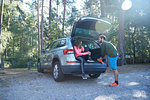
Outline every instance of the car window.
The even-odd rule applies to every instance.
[[[66,45],[66,40],[64,38],[63,40],[59,40],[57,46],[58,47],[62,47]]]
[[[92,41],[82,41],[82,44],[85,49],[85,51],[89,51],[87,50],[92,49],[90,50],[95,49],[100,48],[98,44]]]
[[[51,47],[50,49],[55,49],[59,43],[58,41],[55,41]]]
[[[51,44],[53,45],[51,45],[46,49],[49,50],[54,49],[60,47],[67,45],[66,44],[66,40],[64,39],[62,40],[55,41]]]
[[[52,48],[53,43],[50,43],[45,49],[46,51],[50,50],[51,46]]]
[[[94,42],[89,42],[91,43],[87,44],[90,50],[91,49],[95,49],[99,48],[98,44],[97,44]]]

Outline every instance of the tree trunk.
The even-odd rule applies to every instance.
[[[124,64],[125,64],[126,60],[125,62],[125,39],[124,26],[124,11],[122,10],[120,10],[119,21],[119,30],[118,41],[119,49],[119,53],[121,56],[121,63]]]
[[[8,21],[8,25],[7,28],[9,28],[10,22],[11,10],[11,6],[9,9]],[[10,7],[12,3],[12,0],[10,0]]]
[[[43,12],[44,0],[42,0],[42,9],[41,14],[42,12],[41,23],[41,49],[43,49]]]
[[[38,56],[42,55],[41,54],[41,44],[40,31],[40,27],[39,14],[39,0],[37,2],[37,13],[38,25]]]
[[[64,7],[63,20],[63,25],[62,29],[63,33],[62,36],[64,36],[64,28],[65,18],[66,6],[66,0],[64,0]]]
[[[135,46],[135,41],[134,36],[136,33],[136,25],[134,28],[134,33],[132,34],[132,38],[133,50],[133,64],[135,64],[135,56],[136,58],[135,53],[136,53]]]
[[[59,28],[57,27],[58,23],[58,10],[59,0],[57,0],[57,19],[56,24],[56,28]]]
[[[104,0],[100,0],[101,12],[101,17],[105,17],[105,7],[104,9],[105,5],[105,1]]]
[[[1,46],[2,46],[1,43],[1,34],[2,26],[3,16],[3,12],[4,0],[1,0],[1,7],[0,20],[0,66],[2,67],[1,63],[2,65],[1,60],[2,49]]]
[[[7,54],[8,44],[7,44],[4,52],[5,60],[7,58]]]
[[[13,36],[13,38],[13,58],[14,56],[14,48],[15,40]]]
[[[9,28],[10,24],[11,11],[12,0],[10,0],[10,4],[8,17],[8,23],[7,30]],[[5,55],[5,60],[7,56],[7,54],[8,44],[7,46],[6,44]]]
[[[52,12],[51,8],[52,8],[51,4],[51,0],[49,2],[49,31],[51,34],[51,23],[52,17],[51,16]]]

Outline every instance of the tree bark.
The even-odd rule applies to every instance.
[[[101,17],[105,17],[105,7],[104,9],[105,5],[105,1],[104,0],[100,0],[100,4],[101,8],[100,6],[101,10]]]
[[[134,33],[132,34],[132,38],[133,50],[133,64],[135,64],[135,59],[136,55],[135,57],[136,52],[135,47],[135,41],[134,36],[136,33],[136,25],[134,28]]]
[[[121,63],[124,64],[125,64],[126,60],[125,62],[125,39],[124,26],[124,11],[122,10],[120,10],[119,21],[119,30],[118,41],[119,49],[119,53],[121,56]]]
[[[6,44],[6,47],[4,52],[5,60],[7,58],[7,54],[8,44]]]
[[[41,23],[41,49],[43,49],[43,12],[44,0],[42,0],[42,9],[41,14],[42,12]]]
[[[14,56],[14,49],[15,41],[15,37],[13,37],[13,58]]]
[[[2,49],[1,46],[2,46],[1,43],[1,36],[2,26],[3,16],[3,12],[4,0],[1,0],[1,7],[0,20],[0,66],[2,66],[1,63],[2,65],[1,60]]]
[[[49,2],[49,31],[51,34],[51,23],[52,17],[51,16],[52,12],[51,8],[52,8],[51,4],[51,0]]]
[[[56,28],[59,28],[57,27],[58,25],[58,10],[59,0],[57,0],[57,19],[56,24]]]
[[[10,22],[11,10],[11,6],[9,9],[8,22],[8,27],[6,28],[9,28]],[[12,3],[12,0],[10,0],[10,7]]]
[[[41,54],[41,44],[40,31],[40,27],[39,14],[39,0],[37,2],[37,14],[38,26],[38,56],[42,55]]]
[[[66,0],[64,0],[64,8],[63,19],[63,23],[62,32],[63,30],[62,36],[64,36],[64,28],[65,18],[66,6]]]

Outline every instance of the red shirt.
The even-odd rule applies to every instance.
[[[82,53],[83,50],[84,52],[84,47],[82,45],[81,49],[76,47],[75,45],[74,47],[75,53],[75,57],[76,57],[84,55],[88,55],[88,52]]]

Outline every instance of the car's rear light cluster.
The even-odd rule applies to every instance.
[[[64,55],[71,54],[73,54],[73,49],[67,49],[63,51]]]
[[[63,51],[64,55],[73,54],[73,49],[67,49]],[[66,63],[76,63],[75,59],[73,59],[69,57],[65,58],[67,59]]]
[[[68,63],[76,63],[76,61],[65,61]]]

